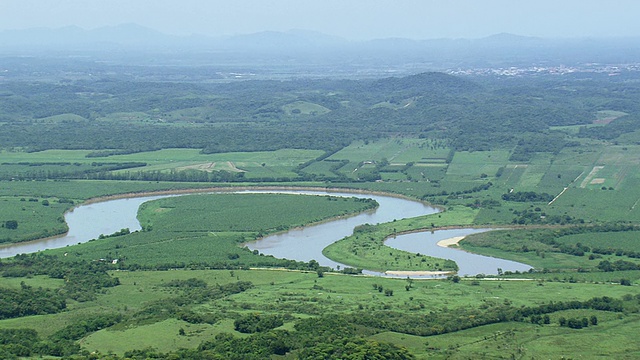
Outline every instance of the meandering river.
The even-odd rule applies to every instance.
[[[316,260],[322,265],[331,267],[344,266],[325,257],[321,252],[325,247],[338,240],[351,234],[356,226],[367,223],[374,224],[435,213],[437,209],[416,201],[388,196],[344,192],[266,190],[262,191],[239,191],[235,193],[282,193],[372,198],[380,204],[376,210],[369,211],[350,217],[337,219],[271,236],[246,244],[252,250],[256,250],[268,255],[302,261]],[[174,195],[158,195],[110,200],[78,206],[64,215],[70,231],[63,236],[0,247],[0,259],[23,253],[30,253],[73,245],[97,238],[102,234],[111,234],[126,227],[133,231],[141,229],[136,217],[139,206],[145,202]],[[478,231],[473,229],[457,229],[454,235],[446,232],[450,230],[402,235],[387,241],[387,245],[401,249],[454,260],[458,263],[461,275],[473,275],[478,273],[495,274],[497,269],[526,271],[530,267],[523,264],[477,255],[454,249],[447,249],[435,246],[439,239],[456,236],[462,236]],[[367,272],[372,274],[381,275],[377,273]]]

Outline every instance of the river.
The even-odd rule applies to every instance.
[[[502,271],[516,271],[525,272],[532,268],[531,266],[513,261],[470,253],[459,249],[440,246],[436,244],[442,240],[459,237],[464,237],[476,233],[489,231],[492,229],[482,229],[463,228],[459,229],[454,229],[440,230],[433,232],[422,232],[406,234],[385,240],[385,244],[391,247],[414,253],[420,253],[439,258],[450,259],[456,262],[459,268],[458,275],[465,276],[470,276],[479,274],[492,275],[497,275],[499,267]]]
[[[396,197],[346,192],[266,190],[262,191],[240,191],[236,193],[282,193],[372,198],[380,204],[376,210],[369,211],[350,217],[338,219],[270,236],[245,244],[252,250],[257,250],[264,254],[301,261],[317,260],[322,266],[333,267],[344,266],[325,257],[321,252],[325,247],[338,240],[351,234],[356,226],[367,223],[374,224],[435,213],[437,209],[419,202]],[[98,238],[102,234],[111,234],[124,228],[134,231],[141,229],[136,217],[139,206],[145,202],[173,195],[158,195],[110,200],[78,206],[64,215],[70,231],[63,236],[0,247],[0,258],[12,257],[18,254],[35,252],[74,245]],[[450,259],[457,261],[461,269],[459,274],[495,274],[499,267],[505,270],[523,270],[523,267],[516,268],[503,262],[507,260],[485,257],[453,249],[445,249],[440,247],[424,248],[425,242],[434,244],[439,240],[423,240],[457,236],[463,236],[477,230],[471,229],[458,229],[456,235],[450,235],[444,231],[418,233],[402,235],[387,241],[387,245],[404,250]],[[466,264],[486,263],[481,267],[467,268]],[[528,268],[527,265],[510,262]],[[367,272],[376,275],[385,275],[380,273]],[[449,251],[443,256],[441,250]]]

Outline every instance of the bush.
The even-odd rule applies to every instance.
[[[5,222],[4,226],[7,230],[8,229],[14,230],[18,228],[18,222],[15,220],[9,220]]]
[[[235,330],[244,333],[252,333],[267,331],[283,325],[284,322],[282,316],[272,315],[263,315],[254,313],[252,314],[245,315],[238,319],[234,320],[234,326]]]

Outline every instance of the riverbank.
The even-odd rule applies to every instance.
[[[112,200],[118,199],[168,195],[175,195],[216,192],[253,191],[313,191],[333,193],[342,193],[365,194],[397,198],[406,200],[419,202],[442,211],[442,207],[425,202],[419,199],[399,194],[367,190],[362,189],[314,186],[287,186],[271,185],[267,186],[261,185],[256,186],[241,185],[237,186],[210,187],[196,188],[174,189],[124,193],[96,197],[88,199],[77,206]]]
[[[441,240],[437,242],[437,245],[441,247],[445,247],[458,246],[458,243],[463,240],[466,236],[456,236],[458,237],[453,237]]]
[[[62,215],[64,218],[79,207],[109,201],[123,199],[130,199],[146,197],[179,195],[205,193],[226,192],[259,191],[302,191],[336,193],[347,193],[389,197],[418,202],[442,211],[443,209],[437,206],[431,205],[421,200],[399,194],[348,188],[295,185],[291,186],[269,185],[258,185],[256,186],[243,184],[236,186],[231,185],[225,186],[212,186],[191,188],[156,190],[128,192],[94,197],[83,200],[66,209]],[[0,244],[0,250],[16,246],[22,244],[32,244],[45,241],[58,239],[69,235],[68,225],[66,231],[46,234],[48,236],[32,238],[25,241],[11,242]],[[334,219],[328,219],[321,222],[333,220]],[[353,214],[349,214],[345,216],[353,216]]]
[[[164,190],[156,190],[124,193],[94,197],[77,203],[65,210],[62,216],[66,219],[67,215],[80,207],[114,200],[139,198],[148,197],[180,195],[207,193],[224,192],[261,191],[312,191],[332,193],[336,193],[341,192],[346,193],[378,195],[385,196],[402,198],[408,200],[419,201],[407,197],[377,192],[370,192],[357,189],[352,190],[350,189],[342,191],[337,188],[313,187],[283,186],[249,186],[244,185],[240,186],[208,187]],[[33,238],[28,240],[16,242],[11,242],[0,244],[0,250],[11,248],[22,245],[26,245],[35,244],[51,240],[55,240],[69,235],[69,229],[67,225],[67,230],[62,232],[49,234],[49,236]],[[356,215],[358,213],[352,213],[320,221],[320,223]]]
[[[437,277],[441,277],[457,273],[454,271],[395,271],[391,270],[384,272],[384,274],[396,277],[426,277],[430,276]]]

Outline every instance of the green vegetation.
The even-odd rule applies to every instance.
[[[14,243],[65,233],[64,212],[93,198],[148,193],[262,188],[316,188],[397,194],[437,205],[442,213],[357,227],[352,234],[324,249],[325,256],[354,268],[333,271],[312,260],[281,259],[244,248],[242,244],[262,236],[371,209],[375,202],[350,198],[272,194],[203,194],[165,198],[143,204],[138,214],[143,231],[122,230],[83,244],[0,260],[0,357],[95,359],[182,358],[186,359],[355,358],[363,353],[372,358],[636,358],[640,350],[634,338],[640,322],[640,251],[637,240],[640,229],[640,131],[637,75],[625,73],[616,78],[591,73],[589,79],[541,75],[518,78],[462,77],[429,73],[400,78],[353,80],[309,80],[233,82],[227,83],[123,80],[115,75],[96,80],[33,81],[33,77],[9,77],[0,86],[0,243]],[[460,243],[461,249],[531,264],[533,271],[522,274],[497,269],[498,275],[428,280],[355,276],[362,269],[385,271],[456,271],[457,263],[389,248],[383,240],[403,233],[485,225],[503,229],[469,236]]]
[[[142,225],[160,232],[233,232],[259,232],[258,236],[322,221],[328,218],[342,216],[374,208],[378,205],[372,199],[345,198],[326,196],[279,194],[212,194],[208,195],[191,195],[161,199],[146,203],[141,206],[138,217]]]
[[[33,240],[63,233],[68,230],[63,217],[64,212],[74,205],[74,201],[70,199],[49,197],[42,198],[36,197],[21,197],[13,196],[11,197],[0,197],[0,236],[0,243],[7,243]]]
[[[202,268],[217,268],[230,269],[271,266],[317,270],[318,264],[307,264],[290,259],[278,259],[241,247],[243,243],[254,240],[265,235],[341,216],[345,216],[376,207],[378,203],[369,199],[347,198],[324,196],[308,196],[285,194],[199,194],[160,199],[143,204],[138,215],[144,231],[89,242],[75,246],[71,252],[68,248],[46,251],[50,253],[62,255],[66,253],[65,260],[79,259],[90,261],[101,259],[108,262],[117,261],[117,268],[125,270],[147,269]]]
[[[375,225],[365,224],[354,229],[354,234],[336,242],[324,249],[323,254],[330,258],[354,267],[384,272],[391,270],[432,271],[445,271],[450,272],[459,269],[453,261],[434,258],[423,254],[413,254],[388,247],[384,245],[384,240],[390,237],[410,231],[430,231],[434,229],[454,225],[459,226],[472,224],[476,211],[466,208],[460,208],[438,214],[394,221],[390,223]]]
[[[329,344],[346,341],[385,347],[389,340],[415,354],[443,358],[451,354],[475,354],[479,351],[536,354],[546,337],[532,336],[541,332],[557,339],[579,336],[574,329],[558,326],[559,318],[597,318],[597,324],[580,330],[594,335],[600,333],[623,334],[619,328],[633,330],[638,319],[638,298],[626,295],[629,287],[611,284],[571,283],[564,281],[479,281],[471,279],[458,282],[353,277],[330,274],[319,279],[314,272],[305,273],[259,270],[184,270],[166,272],[144,271],[114,273],[121,283],[93,301],[71,304],[65,313],[27,318],[20,327],[34,328],[41,342],[72,346],[64,339],[84,338],[82,344],[87,351],[105,354],[112,352],[121,356],[136,349],[161,353],[173,352],[180,347],[183,354],[206,349],[219,354],[223,343],[232,341],[264,354],[277,354],[278,349],[273,347],[275,338],[282,340],[281,347],[297,353],[308,353],[330,348]],[[263,318],[281,325],[270,331],[271,325],[247,336],[237,331],[234,324],[259,323]],[[54,320],[51,316],[74,317],[77,324],[84,323],[82,332]],[[521,347],[503,348],[504,342],[521,338]],[[549,323],[532,324],[538,314],[550,316]],[[553,308],[546,306],[549,292],[557,299]],[[11,328],[12,321],[2,320],[2,328]],[[594,298],[594,293],[608,293],[608,298]],[[482,341],[483,347],[473,347],[474,341]],[[391,297],[378,289],[393,290]],[[625,351],[639,351],[629,344]],[[615,355],[620,350],[602,350]],[[425,336],[424,332],[434,331],[435,335]],[[452,326],[469,330],[455,331]],[[288,314],[278,320],[277,314]],[[585,345],[579,345],[581,351],[586,351]]]

